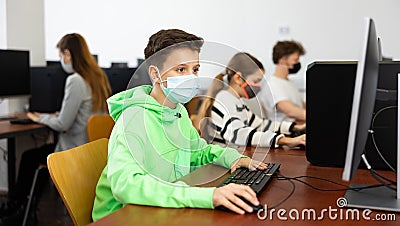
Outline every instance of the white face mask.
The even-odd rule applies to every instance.
[[[60,59],[61,65],[63,69],[66,73],[70,74],[74,72],[74,70],[72,66],[72,63],[68,63],[68,64],[65,63],[63,58]]]
[[[199,85],[199,81],[198,76],[191,74],[189,75],[185,75],[173,77],[168,77],[167,80],[162,80],[160,74],[161,83],[161,87],[164,93],[168,99],[175,103],[187,103],[197,94],[200,87]],[[165,87],[162,83],[167,82],[168,86],[169,87]]]

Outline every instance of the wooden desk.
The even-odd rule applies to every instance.
[[[13,191],[16,177],[15,168],[16,154],[15,156],[16,148],[16,137],[29,134],[38,133],[50,130],[48,127],[42,124],[12,124],[7,120],[2,120],[0,123],[0,139],[7,138],[7,146],[8,178],[8,192]],[[25,114],[17,114],[16,116],[20,118],[26,118]]]
[[[268,215],[266,220],[260,220],[256,214],[252,214],[240,215],[228,212],[218,210],[185,208],[181,209],[151,207],[135,205],[129,205],[91,224],[92,226],[111,225],[207,225],[266,225],[270,224],[277,225],[315,225],[399,225],[400,218],[400,214],[395,214],[396,221],[381,221],[371,220],[377,217],[384,216],[378,214],[394,214],[389,212],[380,212],[373,210],[369,217],[372,219],[369,221],[363,219],[362,214],[363,210],[359,210],[359,214],[360,220],[351,220],[352,215],[348,215],[349,220],[345,219],[346,208],[340,209],[336,203],[337,199],[344,195],[345,191],[327,192],[323,192],[315,190],[301,183],[295,182],[296,189],[293,195],[285,202],[281,205],[277,207],[271,221]],[[266,162],[278,162],[282,164],[280,172],[284,175],[290,177],[305,175],[320,177],[347,184],[349,184],[341,181],[342,169],[338,168],[312,166],[307,162],[304,151],[272,149],[266,157]],[[212,165],[208,165],[198,170],[197,170],[186,176],[182,179],[190,184],[197,184],[207,183],[200,186],[214,186],[218,184],[227,176],[226,169]],[[292,187],[288,181],[274,179],[262,193],[259,197],[260,203],[272,206],[278,203],[288,195]],[[336,209],[337,220],[330,219],[328,212],[325,211],[323,220],[308,220],[307,216],[301,221],[301,212],[305,209],[314,209],[319,217],[323,209],[329,208]],[[353,182],[374,184],[375,182],[366,170],[358,170]],[[303,179],[317,187],[329,189],[342,188],[336,185],[310,179]],[[293,208],[297,209],[300,214],[300,220],[291,220],[288,213]],[[278,209],[285,209],[287,220],[279,220],[277,213]],[[257,151],[256,156],[265,156],[266,149],[262,152]],[[389,172],[384,172],[385,175],[394,179],[394,174]],[[253,149],[244,153],[250,156],[254,154]],[[210,182],[210,178],[221,176],[216,180]],[[339,216],[341,209],[343,214],[342,221]]]

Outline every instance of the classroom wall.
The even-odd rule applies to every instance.
[[[6,152],[7,142],[5,139],[1,139],[3,140],[0,140],[0,174],[5,176],[0,176],[0,192],[7,184],[7,162],[2,158],[5,154]],[[6,0],[0,0],[0,48],[6,48]],[[3,115],[8,113],[8,100],[1,100],[0,98],[0,115]]]
[[[30,62],[32,66],[45,66],[45,43],[44,20],[44,0],[7,0],[6,3],[7,11],[6,15],[7,19],[7,48],[12,49],[30,50]]]
[[[6,0],[0,0],[0,48],[6,48]]]
[[[45,66],[45,43],[44,20],[44,0],[1,0],[0,5],[1,14],[0,19],[0,48],[23,50],[30,50],[30,66]],[[28,98],[17,97],[19,98],[9,98],[4,100],[4,104],[8,104],[8,113],[23,112],[28,104]]]
[[[314,60],[353,60],[358,58],[363,25],[363,17],[369,16],[374,18],[378,33],[382,37],[383,55],[400,59],[400,31],[397,27],[400,20],[400,1],[394,0],[351,0],[322,1],[318,0],[282,0],[278,1],[270,0],[218,0],[189,1],[185,0],[163,1],[90,0],[82,1],[77,0],[61,1],[45,0],[46,58],[54,60],[59,59],[55,47],[56,43],[61,36],[68,32],[79,32],[85,36],[93,53],[98,54],[100,66],[108,67],[112,61],[128,61],[132,67],[136,65],[136,58],[143,57],[143,50],[150,35],[163,28],[179,28],[203,37],[207,40],[223,43],[243,51],[248,51],[257,57],[265,64],[268,75],[273,72],[273,66],[271,56],[271,49],[277,40],[288,39],[295,39],[303,43],[308,53],[301,60],[303,67],[298,76],[293,78],[300,88],[304,88],[304,76],[306,65]],[[201,76],[214,76],[216,72],[202,69],[208,73]]]
[[[18,49],[30,51],[30,64],[33,66],[45,65],[45,44],[44,21],[44,0],[0,0],[0,48],[7,49]],[[28,103],[28,97],[19,97],[15,98],[8,98],[4,99],[0,98],[0,115],[4,115],[9,113],[24,112]],[[0,193],[6,190],[8,185],[7,174],[7,163],[6,159],[7,143],[5,139],[0,139]],[[35,146],[43,144],[43,141],[39,141],[28,135],[16,137],[16,163],[17,169],[22,152]]]

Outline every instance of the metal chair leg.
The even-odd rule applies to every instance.
[[[44,168],[48,168],[47,167],[46,165],[39,165],[39,166],[35,171],[35,172],[32,184],[28,198],[28,202],[27,203],[25,212],[22,226],[25,226],[27,222],[28,216],[30,211],[30,207],[32,202],[34,192],[36,185],[37,178],[40,171],[41,170]]]

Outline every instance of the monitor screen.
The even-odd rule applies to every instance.
[[[59,60],[46,60],[46,63],[47,67],[61,67],[61,64]],[[96,62],[98,62],[98,55],[96,54],[91,55],[93,56]]]
[[[51,113],[55,112],[60,111],[64,94],[65,85],[68,74],[63,71],[61,67],[31,67],[31,96],[29,106],[29,110],[32,112]]]
[[[112,95],[113,95],[122,91],[126,90],[130,80],[136,69],[134,68],[103,68],[108,78],[112,91]]]
[[[30,66],[29,51],[13,50],[0,50],[0,66],[1,70],[0,75],[0,96],[4,97],[24,95],[30,95]]]
[[[346,157],[345,166],[343,174],[343,180],[350,181],[359,165],[367,140],[372,118],[378,81],[379,65],[378,66],[379,58],[378,40],[377,37],[374,23],[371,18],[366,18],[365,25],[365,31],[362,44],[362,50],[360,58],[358,62],[355,83],[353,100],[350,123]]]

